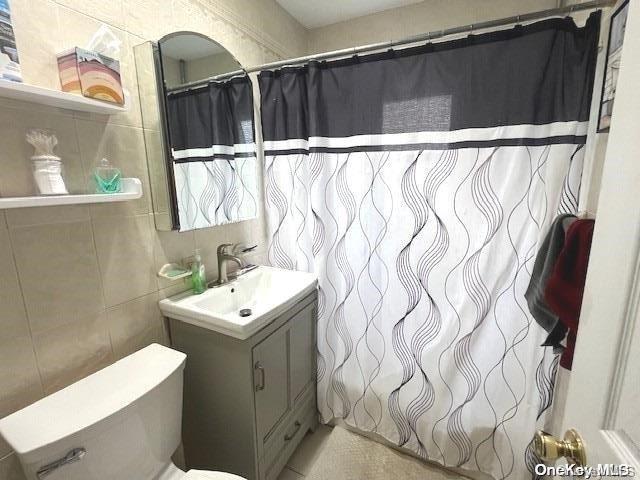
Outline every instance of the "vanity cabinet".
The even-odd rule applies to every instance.
[[[248,339],[241,340],[178,320],[169,319],[173,347],[187,354],[184,380],[183,441],[186,464],[188,468],[215,470],[231,472],[251,480],[275,480],[289,458],[308,430],[317,426],[316,393],[316,341],[317,293],[313,292]]]

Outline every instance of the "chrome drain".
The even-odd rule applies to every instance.
[[[241,309],[239,312],[239,316],[242,317],[247,317],[252,315],[252,310],[249,308],[244,308],[246,309]]]

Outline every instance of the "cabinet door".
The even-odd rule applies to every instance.
[[[288,393],[288,329],[280,328],[253,348],[254,376],[254,382],[256,413],[257,430],[259,441],[263,442],[265,438],[286,412],[289,408]]]
[[[315,320],[316,316],[316,304],[315,302],[298,313],[295,317],[290,320],[290,377],[291,399],[293,405],[310,383],[315,382],[316,372],[316,342],[315,340],[316,328]]]

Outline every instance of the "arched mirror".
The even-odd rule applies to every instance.
[[[140,93],[143,124],[151,182],[153,208],[157,229],[186,231],[254,218],[257,214],[258,198],[257,168],[254,132],[252,87],[250,79],[238,61],[224,47],[207,37],[193,32],[177,32],[164,37],[157,42],[147,42],[134,48]]]

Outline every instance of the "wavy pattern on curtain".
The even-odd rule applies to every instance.
[[[319,279],[318,366],[318,406],[324,422],[339,419],[362,431],[376,433],[425,459],[505,478],[529,478],[537,460],[529,443],[551,402],[558,361],[549,348],[541,347],[546,335],[530,317],[524,296],[539,243],[556,214],[577,211],[597,38],[599,15],[594,15],[582,29],[569,20],[547,21],[506,32],[399,52],[260,73],[265,154],[265,179],[270,263],[282,267],[316,272]],[[512,70],[519,61],[525,70]]]
[[[174,163],[174,174],[181,231],[208,227],[252,218],[257,215],[258,207],[256,196],[258,188],[256,156],[204,161]]]

